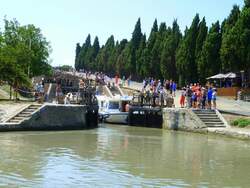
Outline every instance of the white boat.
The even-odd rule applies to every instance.
[[[127,124],[128,114],[127,110],[126,109],[126,105],[129,104],[132,99],[132,97],[130,96],[117,96],[110,98],[111,97],[101,96],[97,96],[97,99],[99,107],[99,115],[106,123],[123,124]]]

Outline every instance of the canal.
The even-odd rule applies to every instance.
[[[38,132],[32,132],[0,133],[0,186],[17,187],[115,187],[227,187],[249,187],[250,183],[250,142],[227,138],[222,137],[180,132],[170,132],[165,130],[123,126],[117,125],[103,125],[97,129],[78,131]]]

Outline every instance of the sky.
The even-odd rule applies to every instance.
[[[50,56],[53,66],[64,65],[74,65],[75,51],[77,41],[82,45],[89,33],[91,34],[92,43],[95,36],[98,36],[101,45],[104,44],[110,35],[114,35],[116,41],[125,38],[130,39],[136,22],[140,16],[141,22],[142,32],[148,36],[156,17],[158,23],[163,22],[170,26],[175,18],[177,19],[182,31],[184,31],[185,27],[190,25],[196,13],[199,13],[200,17],[205,17],[208,25],[218,20],[221,21],[228,16],[234,3],[242,7],[244,0],[0,0],[0,25],[2,29],[4,15],[9,19],[16,18],[21,25],[29,24],[33,24],[37,27],[41,28],[43,34],[50,43],[52,48],[52,52]]]

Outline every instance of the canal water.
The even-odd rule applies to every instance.
[[[171,132],[165,130],[123,126],[117,125],[102,125],[98,129],[78,131],[40,132],[30,132],[0,133],[0,186],[7,187],[250,187],[250,142],[216,136],[210,136],[197,134],[178,132]]]

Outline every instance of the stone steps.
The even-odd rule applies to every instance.
[[[193,111],[207,127],[225,127],[226,125],[224,123],[219,117],[214,110],[193,110]]]
[[[36,111],[36,110],[42,106],[43,105],[31,105],[29,106],[23,110],[7,121],[9,123],[15,123],[17,124],[24,120],[29,119],[27,118],[31,117],[32,113]]]

